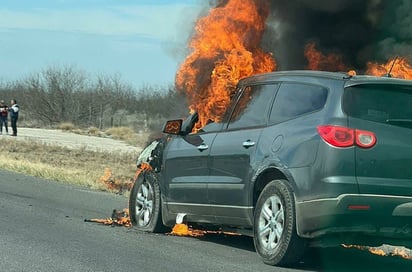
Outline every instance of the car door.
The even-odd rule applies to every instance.
[[[211,144],[217,132],[210,133],[195,133],[184,136],[175,136],[168,144],[164,152],[163,165],[163,180],[165,203],[170,212],[191,214],[196,215],[207,215],[211,212],[207,206],[208,202],[207,191],[207,184],[209,176],[208,159]]]
[[[262,129],[267,123],[269,108],[277,88],[277,84],[266,84],[262,85],[246,86],[242,91],[241,95],[230,117],[223,126],[227,127],[222,132],[218,133],[213,143],[210,153],[210,177],[208,185],[208,192],[209,202],[213,208],[214,213],[220,223],[233,223],[233,218],[245,218],[252,208],[249,204],[250,181],[253,174],[255,161],[254,160],[256,149]]]

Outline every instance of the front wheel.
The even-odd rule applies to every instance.
[[[129,199],[129,209],[131,222],[137,229],[150,232],[163,232],[167,230],[162,223],[161,212],[161,204],[160,191],[157,178],[156,178],[155,174],[149,171],[144,171],[138,175],[131,191]]]
[[[289,184],[284,180],[274,180],[267,184],[261,193],[256,204],[254,215],[254,242],[256,250],[266,264],[282,266],[292,265],[300,260],[305,250],[305,241],[297,235],[295,222],[296,218],[294,203],[294,198],[292,190]]]

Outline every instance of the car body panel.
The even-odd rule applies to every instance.
[[[214,142],[210,155],[210,174],[211,178],[208,187],[209,202],[213,208],[215,216],[222,217],[242,218],[252,206],[250,201],[248,192],[251,190],[251,180],[253,173],[253,167],[256,150],[256,146],[259,140],[261,129],[250,129],[246,130],[228,131],[218,134]]]
[[[362,126],[362,129],[368,130],[374,132],[377,138],[377,143],[373,148],[369,149],[356,148],[356,174],[361,194],[378,194],[400,196],[407,196],[412,197],[412,129],[405,128],[365,121],[356,120],[351,118],[350,125],[354,127]]]
[[[162,185],[164,190],[165,202],[170,211],[179,211],[186,213],[208,213],[210,209],[204,207],[208,204],[207,187],[210,171],[208,165],[210,147],[203,150],[199,150],[199,145],[210,146],[211,145],[217,133],[206,133],[201,135],[196,134],[183,136],[175,136],[168,144],[164,152],[163,162]],[[179,207],[178,210],[174,207]]]
[[[368,84],[357,85],[346,88],[343,101],[343,105],[348,115],[349,126],[353,128],[369,131],[375,135],[376,139],[376,144],[370,148],[363,148],[358,146],[355,148],[356,156],[356,174],[361,194],[378,194],[398,196],[412,196],[412,91],[412,86],[408,85],[398,85],[399,80],[393,80],[391,84],[377,84],[373,81]]]

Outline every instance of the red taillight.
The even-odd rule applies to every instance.
[[[355,139],[354,134],[354,130],[349,128],[337,126],[327,125],[323,126],[318,126],[317,128],[320,135],[326,142],[333,146],[338,147],[349,147],[354,145]]]
[[[335,147],[350,147],[356,145],[363,148],[370,148],[374,146],[376,142],[376,137],[374,133],[369,131],[359,130],[340,126],[326,125],[318,126],[317,129],[319,134],[322,138],[324,140],[331,145]]]

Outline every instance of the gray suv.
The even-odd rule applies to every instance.
[[[347,243],[378,245],[385,243],[412,246],[412,81],[383,77],[355,76],[339,73],[312,71],[286,71],[257,75],[243,79],[239,82],[236,93],[221,122],[208,124],[195,133],[191,131],[198,118],[196,113],[185,120],[169,120],[164,127],[165,137],[154,141],[139,155],[138,166],[144,163],[152,166],[137,177],[129,199],[131,219],[136,227],[146,231],[157,232],[174,225],[178,216],[185,222],[207,227],[217,227],[253,236],[256,250],[266,264],[285,266],[298,262],[308,245],[326,246]]]

